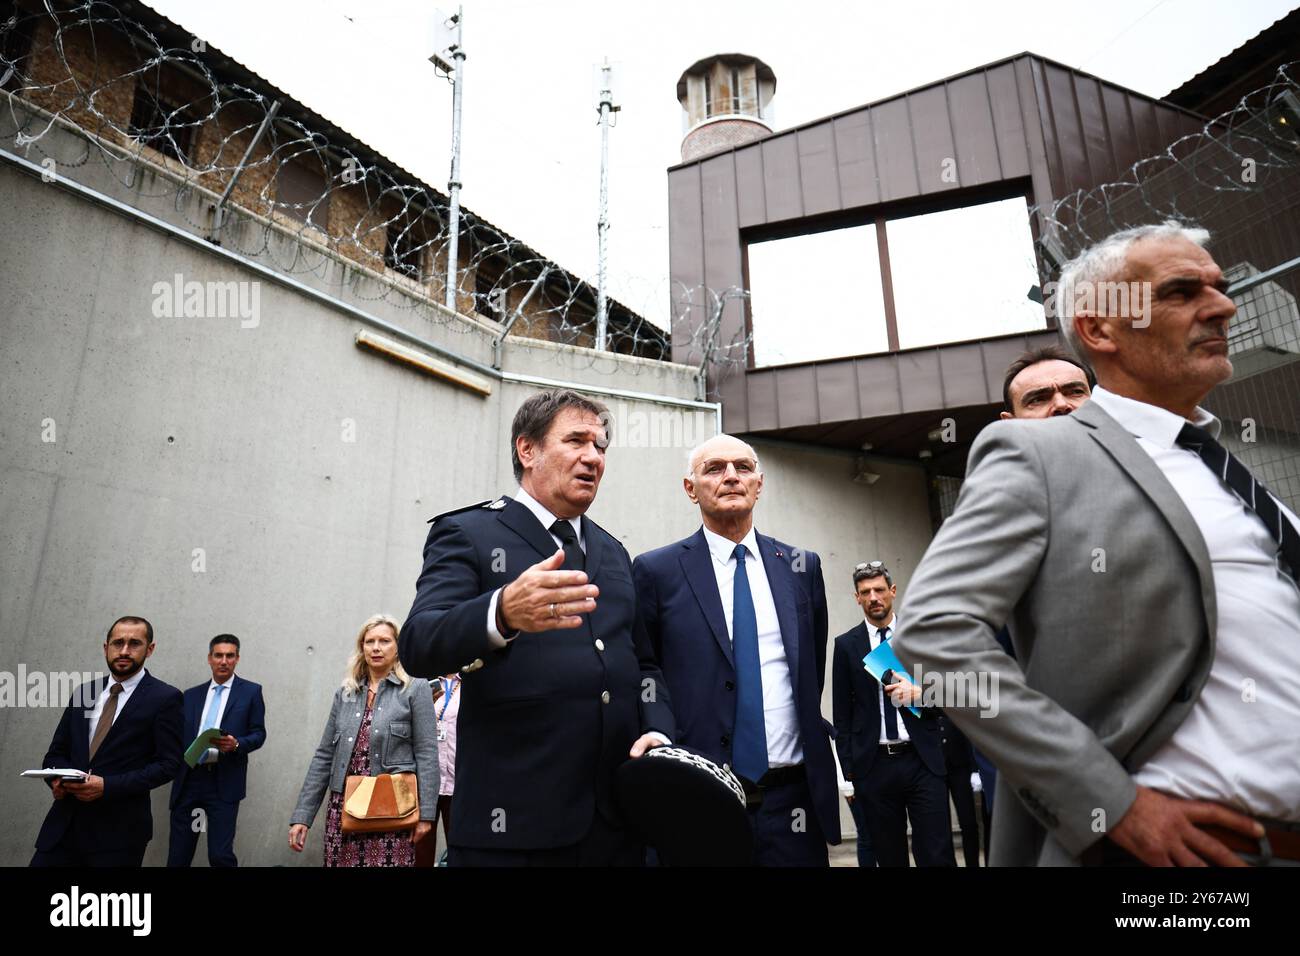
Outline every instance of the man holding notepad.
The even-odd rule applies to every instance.
[[[153,677],[144,668],[144,661],[155,651],[152,625],[142,617],[126,616],[113,623],[103,646],[110,677],[98,679],[93,687],[78,687],[62,717],[41,766],[84,770],[87,774],[79,783],[56,779],[49,781],[54,801],[39,832],[32,867],[103,866],[140,866],[153,829],[149,792],[173,778],[181,764],[181,691]]]

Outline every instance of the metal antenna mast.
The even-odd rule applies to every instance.
[[[445,305],[449,310],[456,311],[460,207],[459,196],[461,186],[460,167],[462,104],[465,54],[463,46],[463,7],[458,7],[457,13],[439,24],[435,32],[435,51],[429,59],[449,76],[453,89],[452,146],[450,178],[448,183],[449,201],[449,237],[445,295]],[[443,46],[443,39],[451,41],[449,45]]]
[[[607,257],[606,238],[609,227],[608,214],[608,145],[610,122],[610,115],[622,109],[613,104],[611,76],[611,67],[607,58],[603,65],[599,106],[601,134],[601,162],[598,230],[598,286],[596,342],[594,347],[601,352],[607,349],[608,308],[606,290],[606,271]]]

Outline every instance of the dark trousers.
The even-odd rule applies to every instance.
[[[891,756],[882,752],[877,755],[865,780],[855,782],[855,802],[861,802],[878,863],[882,867],[908,867],[909,861],[906,832],[909,818],[912,826],[912,852],[918,866],[956,866],[951,833],[946,780],[927,769],[913,748],[908,748]]]
[[[234,843],[239,802],[223,800],[218,793],[215,770],[200,765],[188,771],[179,800],[170,813],[170,839],[167,866],[172,867],[189,867],[195,854],[200,831],[206,831],[208,860],[211,867],[234,867],[238,865],[234,849]]]
[[[861,802],[856,799],[848,801],[851,813],[857,832],[857,851],[858,867],[863,868],[873,868],[877,866],[877,861],[871,841],[870,831],[865,818]]]
[[[420,868],[432,868],[437,866],[437,834],[438,820],[426,837],[416,843],[416,860],[415,867]],[[448,838],[451,795],[439,795],[437,805],[437,813],[443,828],[444,840]]]
[[[754,865],[765,867],[828,867],[829,863],[827,844],[813,809],[812,799],[805,777],[789,783],[763,790],[761,803],[748,811],[754,839]]]
[[[514,849],[472,848],[453,845],[449,846],[448,867],[580,867],[643,866],[645,862],[644,847],[633,839],[625,830],[612,826],[597,813],[588,832],[578,843],[563,847],[534,849]]]
[[[74,808],[68,826],[58,843],[49,850],[37,849],[28,866],[33,867],[141,867],[148,841],[125,847],[106,849],[99,847],[103,834],[92,832],[92,827]],[[64,800],[75,800],[70,795]]]
[[[973,748],[973,754],[978,772],[981,780],[981,803],[984,826],[984,849],[986,863],[989,858],[993,801],[995,793],[997,776],[996,768],[979,750]]]
[[[957,815],[962,840],[964,861],[967,867],[979,867],[980,831],[974,793],[970,779],[973,767],[952,768],[947,776],[947,788]]]

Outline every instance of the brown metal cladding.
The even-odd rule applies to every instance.
[[[960,186],[970,186],[1000,181],[1006,179],[999,156],[999,142],[993,122],[992,108],[986,75],[981,73],[955,79],[947,85],[949,117],[951,121],[958,178]],[[994,135],[988,135],[989,130],[994,130]]]
[[[792,131],[762,140],[759,148],[762,154],[765,203],[768,223],[803,217],[801,189],[802,179],[797,148],[797,132]]]
[[[1031,54],[1021,55],[670,169],[670,273],[674,289],[696,289],[694,302],[704,305],[698,289],[703,283],[715,292],[744,287],[743,247],[752,237],[791,234],[824,226],[829,215],[849,225],[898,214],[910,202],[951,192],[954,206],[966,190],[1025,186],[1033,203],[1044,205],[1075,190],[1123,178],[1133,163],[1163,150],[1171,141],[1203,126],[1197,116]],[[784,430],[913,411],[1000,402],[1002,370],[1027,341],[1055,337],[1048,331],[876,356],[852,357],[771,369],[735,370],[718,385],[728,431]],[[731,342],[744,326],[744,307],[737,299],[725,310],[720,341]],[[674,335],[674,359],[697,363],[701,356],[689,353],[687,335]],[[957,182],[944,181],[945,159],[956,161]],[[692,319],[702,323],[707,310],[697,307]],[[797,323],[816,321],[812,314],[792,317]],[[825,307],[810,295],[810,309]]]
[[[813,371],[816,384],[819,418],[823,421],[844,421],[860,417],[856,371],[853,362],[834,362],[814,366]]]
[[[833,122],[799,130],[797,140],[803,213],[806,217],[842,209],[840,194]]]
[[[740,227],[745,228],[765,223],[767,219],[763,180],[762,151],[757,149],[738,150],[734,153],[739,217]]]
[[[851,359],[858,380],[859,416],[864,419],[899,414],[903,411],[897,357],[896,353]]]
[[[906,97],[912,137],[917,180],[920,194],[925,195],[960,188],[956,178],[956,154],[946,86],[938,86],[916,92]],[[947,169],[952,169],[952,174],[944,176]]]
[[[841,208],[851,208],[872,205],[880,201],[869,111],[861,111],[833,119],[838,166]]]

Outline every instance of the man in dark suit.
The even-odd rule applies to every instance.
[[[853,783],[856,797],[867,823],[879,866],[909,866],[906,830],[909,817],[912,825],[912,853],[918,866],[955,866],[943,746],[934,709],[922,706],[920,688],[900,675],[884,687],[863,667],[863,658],[892,636],[898,622],[892,610],[897,588],[882,561],[859,564],[852,574],[856,599],[866,619],[835,639],[833,666],[833,712],[838,753],[845,778]],[[906,705],[919,707],[922,716],[916,717]]]
[[[185,867],[191,864],[200,832],[206,828],[209,864],[214,867],[238,865],[233,846],[239,805],[246,793],[248,755],[266,742],[265,711],[261,685],[235,675],[240,653],[240,641],[234,634],[223,634],[212,638],[207,660],[213,678],[184,692],[184,743],[188,746],[202,731],[215,727],[224,731],[193,768],[184,765],[173,783],[169,806],[171,819],[168,866]]]
[[[703,526],[690,537],[639,556],[633,564],[640,610],[672,696],[680,731],[675,741],[733,769],[749,791],[756,865],[828,866],[827,844],[840,842],[837,782],[827,729],[819,707],[826,658],[827,610],[819,556],[755,532],[752,513],[762,489],[763,475],[754,449],[730,435],[717,435],[692,452],[683,488],[700,510]]]
[[[142,617],[126,616],[112,624],[103,647],[110,676],[77,689],[63,714],[42,764],[46,768],[84,769],[89,774],[82,782],[50,782],[54,800],[39,833],[31,866],[139,867],[153,831],[149,792],[174,777],[181,762],[181,691],[149,675],[143,663],[155,651],[152,625]]]
[[[636,865],[643,852],[623,827],[613,792],[614,770],[625,760],[669,740],[675,731],[669,698],[637,612],[629,556],[618,540],[586,517],[604,473],[609,414],[604,405],[567,389],[534,394],[520,406],[512,426],[513,467],[520,486],[516,494],[433,518],[413,606],[399,637],[399,657],[410,674],[433,678],[459,669],[464,676],[457,729],[456,786],[452,801],[449,865]]]

